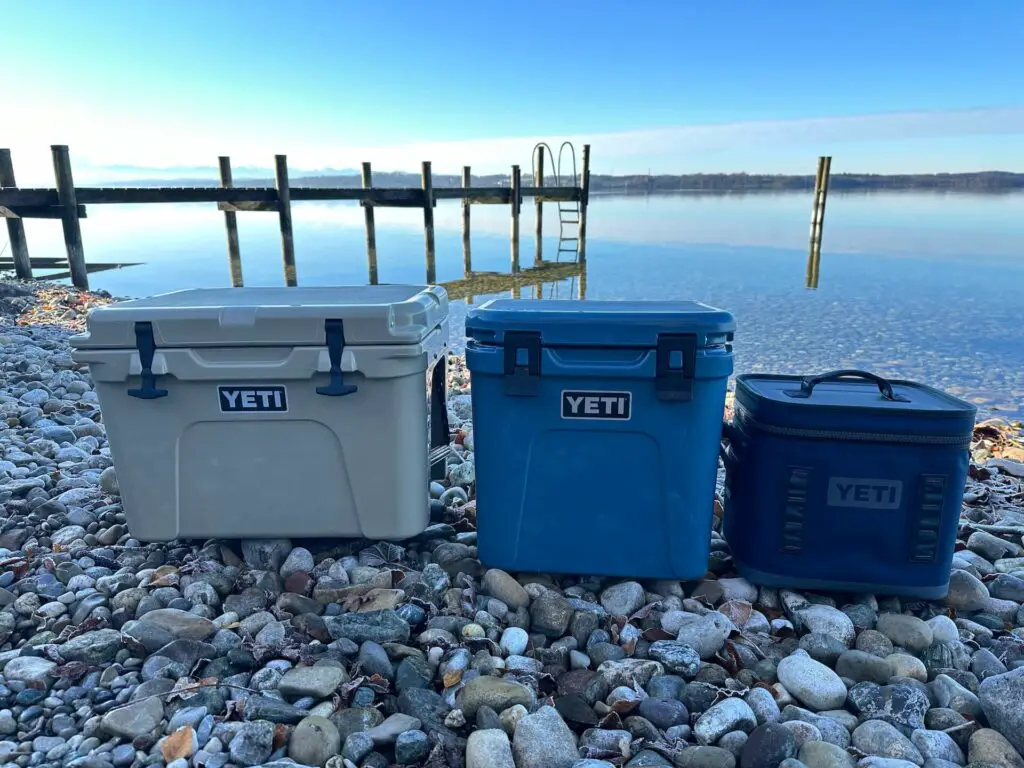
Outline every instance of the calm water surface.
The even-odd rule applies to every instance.
[[[840,367],[858,367],[922,381],[967,397],[985,408],[1009,415],[1024,415],[1024,194],[992,195],[892,193],[830,195],[818,289],[805,289],[810,194],[591,198],[585,296],[594,299],[696,299],[732,311],[737,321],[736,370],[817,373]],[[230,285],[223,218],[211,204],[170,206],[91,206],[82,226],[87,259],[92,262],[143,262],[140,266],[92,274],[91,285],[118,295],[144,295],[178,289]],[[362,209],[351,203],[304,203],[293,206],[299,281],[311,285],[366,283],[367,273]],[[380,282],[422,282],[424,278],[422,215],[418,210],[377,209],[377,234]],[[277,217],[272,214],[244,213],[238,215],[245,284],[283,285]],[[504,272],[509,268],[509,209],[503,206],[473,206],[473,269]],[[443,201],[435,210],[438,281],[463,278],[460,205]],[[60,226],[52,221],[28,221],[26,227],[32,256],[63,256]],[[534,258],[533,204],[523,205],[521,262],[528,267]],[[575,297],[580,291],[580,277],[542,285],[543,297]],[[558,219],[552,204],[546,216],[545,257],[555,259]],[[460,338],[466,301],[453,302],[455,336]],[[523,297],[535,297],[538,287],[521,288]],[[474,304],[491,296],[473,296]]]

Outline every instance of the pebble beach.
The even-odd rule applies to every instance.
[[[296,540],[139,542],[128,530],[98,401],[87,370],[71,360],[67,337],[83,328],[87,309],[113,299],[60,286],[0,283],[0,738],[0,765],[45,768],[311,766],[334,768],[607,768],[614,766],[708,768],[1024,768],[1024,442],[1020,425],[991,419],[977,425],[948,598],[938,601],[758,588],[736,575],[725,539],[714,532],[706,577],[691,583],[505,573],[477,560],[469,374],[459,356],[448,361],[452,444],[446,481],[429,487],[431,525],[416,538],[395,543],[360,540]]]

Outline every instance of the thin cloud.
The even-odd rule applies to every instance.
[[[557,154],[562,138],[575,144],[577,155],[585,142],[592,145],[595,159],[594,172],[634,173],[753,170],[753,156],[831,153],[842,155],[842,144],[884,143],[959,138],[981,147],[982,141],[970,137],[1024,135],[1024,105],[960,110],[911,111],[895,113],[703,124],[560,137],[542,136],[508,137],[356,147],[334,143],[308,142],[297,136],[213,135],[207,126],[173,125],[161,120],[112,120],[79,108],[73,120],[57,119],[53,105],[36,105],[23,119],[4,126],[0,144],[14,147],[21,183],[48,183],[50,174],[48,143],[69,142],[78,180],[131,176],[133,168],[162,178],[180,174],[177,168],[214,167],[218,154],[230,154],[235,165],[270,168],[274,152],[285,152],[293,169],[356,168],[363,161],[371,161],[377,170],[417,171],[422,160],[431,160],[436,173],[457,173],[467,164],[477,173],[505,172],[516,162],[528,174],[533,146],[546,140]],[[787,158],[775,172],[807,172]],[[1017,166],[1024,152],[1009,160]],[[61,126],[61,136],[52,135],[55,126]]]

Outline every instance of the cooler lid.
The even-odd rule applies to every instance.
[[[71,338],[75,348],[136,348],[135,323],[150,323],[156,347],[234,346],[321,346],[325,344],[325,320],[342,320],[346,345],[416,344],[446,320],[449,300],[444,289],[436,286],[396,285],[323,287],[265,287],[186,290],[102,306],[89,311],[86,333]]]
[[[744,374],[737,377],[736,400],[755,419],[772,425],[816,429],[859,429],[863,431],[890,431],[897,422],[910,429],[911,425],[934,422],[954,428],[953,421],[962,420],[968,430],[973,426],[976,408],[968,403],[924,384],[900,380],[888,380],[865,371],[845,370],[809,377],[762,374]]]
[[[495,299],[468,311],[466,322],[466,336],[482,343],[502,344],[506,332],[539,332],[542,345],[570,346],[633,347],[656,347],[659,334],[695,334],[698,347],[723,344],[731,341],[735,323],[731,313],[692,301],[662,302],[637,301],[548,300]]]

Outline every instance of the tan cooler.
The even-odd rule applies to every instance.
[[[88,364],[101,404],[130,532],[139,539],[305,537],[405,538],[421,532],[428,523],[429,456],[443,453],[449,439],[445,401],[445,364],[448,335],[448,298],[443,288],[399,285],[351,287],[192,289],[98,308],[89,313],[87,333],[72,338],[74,360]]]

